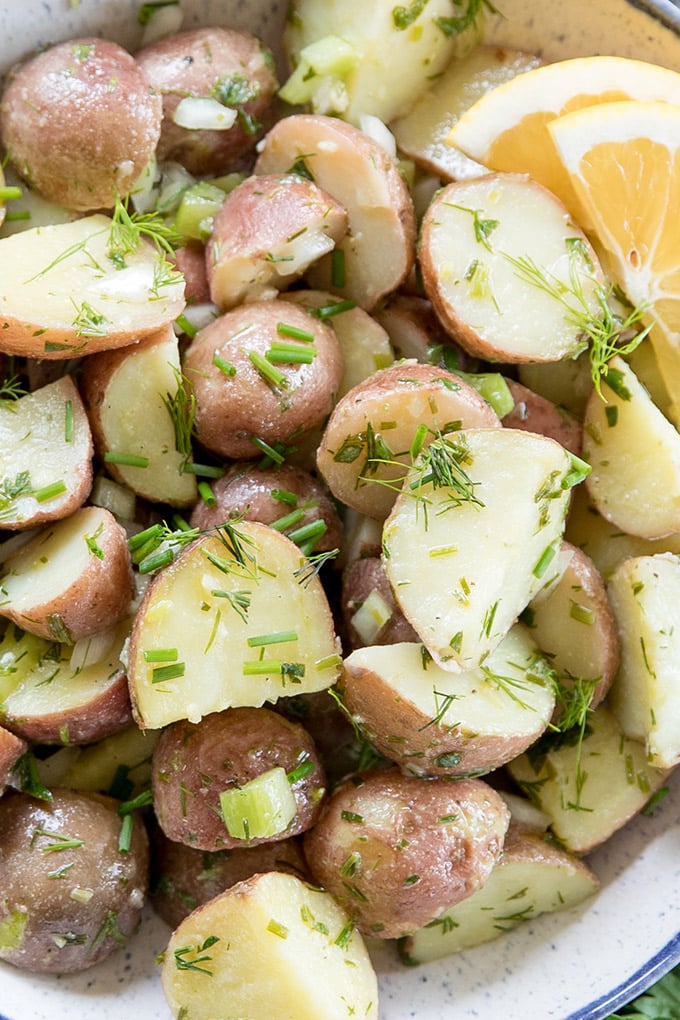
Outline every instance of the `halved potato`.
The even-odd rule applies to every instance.
[[[482,888],[404,940],[400,948],[407,963],[414,964],[429,962],[496,939],[517,926],[542,914],[570,908],[595,894],[600,886],[597,876],[582,860],[548,842],[535,833],[511,821],[505,840],[501,857]]]
[[[456,777],[483,774],[497,768],[516,757],[539,738],[549,724],[555,703],[555,692],[547,665],[527,629],[517,624],[480,667],[456,674],[442,670],[417,643],[366,646],[351,653],[345,660],[340,690],[345,706],[368,739],[386,757],[396,762],[402,769],[413,774]]]
[[[302,166],[318,186],[327,192],[346,209],[349,220],[348,232],[335,250],[345,255],[325,256],[306,274],[313,287],[333,291],[370,311],[383,297],[398,287],[407,276],[414,262],[416,226],[412,200],[394,159],[381,145],[355,127],[332,117],[297,114],[279,121],[266,136],[255,169],[258,174],[286,173]]]
[[[65,359],[130,344],[172,322],[184,309],[184,279],[156,249],[128,232],[122,246],[114,235],[112,218],[96,214],[70,222],[36,228],[0,239],[0,350],[35,358]],[[128,243],[134,250],[128,254]]]
[[[680,562],[676,556],[669,554],[629,558],[619,566],[610,580],[608,589],[621,641],[621,664],[610,693],[609,705],[626,736],[644,742],[650,763],[659,768],[671,768],[680,762],[680,632],[676,625],[678,600],[680,595]]]
[[[182,443],[182,429],[186,432],[188,401],[181,375],[177,339],[170,325],[136,344],[116,351],[106,351],[92,356],[85,361],[82,374],[83,395],[88,407],[96,448],[111,475],[134,492],[150,500],[180,506],[191,505],[197,498],[196,476],[182,470],[187,459],[191,459],[190,444]],[[138,458],[140,466],[127,462]],[[135,413],[143,407],[143,414]]]
[[[3,673],[0,679],[0,716],[11,730],[31,741],[47,744],[59,743],[66,745],[85,744],[103,739],[127,726],[131,721],[131,709],[125,671],[120,658],[124,641],[129,633],[130,621],[124,620],[106,633],[106,645],[101,646],[95,661],[76,666],[73,660],[74,647],[40,638],[12,627],[8,628],[0,645]]]
[[[551,562],[559,550],[571,486],[583,478],[569,454],[553,440],[517,429],[468,429],[433,442],[410,472],[383,529],[383,560],[399,604],[433,658],[445,669],[455,671],[475,668],[496,647],[521,612],[546,582]]]
[[[587,853],[607,839],[645,806],[649,799],[664,783],[669,770],[656,768],[648,761],[644,744],[625,736],[610,710],[601,705],[589,714],[583,738],[566,741],[558,734],[553,742],[547,737],[508,765],[509,772],[527,796],[551,818],[551,831],[566,849],[577,854]]]
[[[255,706],[287,696],[325,689],[336,680],[342,663],[329,606],[321,584],[297,546],[275,530],[259,523],[243,521],[201,538],[184,549],[174,562],[150,582],[134,622],[128,656],[128,673],[135,716],[141,728],[158,728],[181,718],[197,723],[203,715],[234,706]]]
[[[5,558],[1,565],[0,590],[2,594],[0,614],[31,633],[49,640],[71,644],[121,620],[128,612],[133,592],[132,571],[126,533],[109,511],[100,507],[84,507],[70,516],[38,532],[25,544]]]
[[[378,982],[363,941],[346,914],[328,893],[314,888],[295,876],[271,871],[236,884],[190,914],[175,930],[165,951],[161,981],[172,1015],[178,1020],[188,1012],[193,1020],[211,1020],[216,1016],[247,1017],[251,1020],[281,1020],[294,1016],[298,1020],[345,1020],[353,1014],[365,1020],[378,1020]]]
[[[384,519],[392,507],[413,459],[414,442],[418,443],[417,449],[427,446],[436,436],[451,433],[461,428],[494,428],[500,425],[500,420],[487,402],[466,382],[446,370],[408,360],[393,365],[369,377],[348,392],[336,405],[328,421],[317,454],[317,465],[332,492],[343,503],[378,521]]]
[[[92,437],[86,412],[79,394],[70,376],[64,377],[20,398],[11,405],[11,412],[0,413],[0,528],[22,529],[67,516],[83,504],[89,494],[92,483]]]
[[[625,361],[618,356],[610,360],[602,385],[603,400],[594,390],[587,405],[584,420],[584,456],[591,465],[592,471],[586,483],[593,503],[603,516],[627,533],[649,539],[660,538],[680,531],[680,435],[652,401],[649,395]]]
[[[561,202],[538,183],[520,174],[493,174],[448,185],[436,194],[423,219],[419,252],[425,290],[447,331],[470,353],[491,361],[516,362],[531,361],[546,362],[575,357],[587,345],[579,318],[598,318],[602,311],[597,292],[604,278],[595,253],[582,231],[574,225]]]

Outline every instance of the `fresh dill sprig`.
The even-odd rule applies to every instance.
[[[476,483],[472,481],[463,466],[469,459],[469,452],[459,435],[456,439],[438,436],[420,453],[416,468],[418,475],[410,484],[410,489],[418,495],[424,485],[431,484],[434,489],[446,488],[450,494],[446,504],[450,507],[467,503],[481,508],[485,505],[475,494]]]
[[[113,211],[109,237],[108,254],[112,262],[119,268],[125,268],[127,257],[137,252],[144,240],[151,242],[159,253],[172,255],[174,251],[181,243],[181,236],[166,223],[158,212],[138,213],[134,211],[130,212],[127,199],[117,197]]]
[[[326,551],[307,557],[307,562],[301,567],[294,571],[294,576],[300,585],[307,587],[314,577],[317,577],[323,566],[337,556],[340,550],[337,548]]]
[[[493,14],[499,14],[498,9],[488,0],[465,0],[464,10],[460,15],[453,17],[440,16],[435,19],[437,25],[444,34],[448,37],[459,35],[467,29],[476,26],[481,16],[487,11]],[[456,6],[463,6],[463,0],[456,0]]]
[[[181,371],[173,367],[177,388],[174,394],[168,393],[162,398],[173,425],[175,436],[175,446],[177,451],[183,458],[182,469],[193,456],[192,444],[196,407],[196,400],[192,387]]]
[[[0,409],[12,411],[16,410],[15,403],[19,398],[25,395],[27,391],[23,386],[18,376],[13,375],[0,381]]]

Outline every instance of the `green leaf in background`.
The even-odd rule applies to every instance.
[[[646,992],[624,1008],[620,1013],[611,1016],[606,1020],[680,1020],[680,964],[662,978]]]

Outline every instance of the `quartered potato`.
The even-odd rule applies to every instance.
[[[130,344],[174,321],[184,308],[184,280],[161,252],[143,242],[138,235],[117,231],[111,218],[99,213],[70,222],[39,227],[0,239],[0,351],[44,359],[66,359]]]
[[[96,448],[112,477],[146,499],[178,506],[190,506],[197,498],[196,476],[182,469],[191,459],[191,441],[187,426],[190,400],[181,375],[178,343],[172,328],[168,326],[138,343],[116,351],[104,351],[85,360],[81,377],[82,389],[89,413]],[[130,411],[144,408],[143,416]]]
[[[429,962],[496,939],[517,926],[544,913],[567,909],[580,903],[597,892],[599,885],[597,877],[587,864],[511,820],[504,843],[502,855],[481,889],[402,941],[400,949],[406,962],[412,965]]]
[[[345,208],[348,216],[348,234],[338,243],[336,253],[315,264],[307,277],[313,287],[332,291],[370,311],[387,294],[398,287],[407,277],[414,263],[416,226],[412,200],[394,158],[378,143],[358,129],[335,118],[315,115],[297,114],[278,122],[265,137],[255,168],[257,174],[286,173],[292,171],[304,173]]]
[[[434,441],[410,471],[383,530],[383,561],[400,607],[432,657],[443,669],[457,672],[479,666],[505,635],[516,618],[550,578],[549,567],[559,550],[571,486],[584,477],[568,453],[551,439],[518,430],[502,429],[468,429]]]
[[[87,415],[78,391],[70,376],[64,377],[16,400],[9,411],[0,415],[0,526],[9,529],[23,529],[64,517],[78,509],[89,495],[92,483],[92,437]]]
[[[374,645],[355,650],[345,660],[339,688],[343,702],[358,727],[381,753],[414,775],[458,777],[487,773],[510,761],[537,740],[548,726],[555,704],[555,691],[547,662],[541,655],[528,630],[517,624],[480,667],[454,674],[439,667],[418,643],[398,643],[382,646]]]
[[[341,660],[329,606],[321,584],[298,547],[275,530],[258,523],[243,521],[201,538],[184,549],[174,562],[150,582],[133,624],[128,655],[128,674],[135,717],[142,728],[158,728],[181,718],[196,722],[203,716],[229,707],[262,705],[265,701],[328,688],[338,677]]]

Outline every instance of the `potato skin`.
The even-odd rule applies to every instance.
[[[307,867],[299,839],[294,837],[260,845],[217,851],[203,851],[168,839],[157,827],[152,836],[152,878],[150,901],[156,913],[174,929],[193,910],[207,902],[228,888],[259,873],[282,871],[304,878],[307,874]]]
[[[481,887],[500,855],[510,814],[500,795],[480,779],[465,779],[452,782],[438,779],[426,780],[404,776],[397,768],[355,774],[328,797],[316,826],[307,833],[303,844],[312,875],[353,916],[361,933],[382,938],[398,938],[422,926]]]
[[[126,195],[153,155],[161,130],[162,104],[132,56],[115,43],[98,38],[85,38],[59,44],[29,60],[11,78],[0,103],[0,131],[4,149],[10,153],[15,170],[45,197],[68,208],[83,211],[112,207],[117,194]]]
[[[297,306],[276,299],[244,305],[224,314],[198,333],[184,356],[184,370],[194,389],[196,400],[195,426],[198,439],[206,448],[223,457],[239,459],[251,458],[256,450],[252,439],[259,437],[269,443],[293,441],[325,420],[331,409],[342,375],[342,357],[338,340],[333,330]],[[281,371],[286,380],[285,386],[275,388],[267,383],[250,359],[251,354],[264,358],[274,341],[283,339],[276,327],[280,322],[313,335],[317,353],[310,364],[271,365]],[[234,366],[234,375],[228,375],[212,362],[215,355]]]
[[[333,550],[341,544],[342,525],[337,510],[325,486],[304,469],[287,464],[263,469],[252,463],[233,466],[224,476],[212,483],[211,488],[218,505],[212,507],[203,502],[196,504],[190,517],[190,526],[205,530],[220,526],[231,517],[235,516],[269,525],[296,508],[304,509],[304,516],[293,527],[299,527],[322,518],[328,527],[315,546],[315,551]],[[272,490],[280,489],[297,497],[297,504],[283,502],[272,495]]]
[[[153,797],[158,822],[167,837],[195,848],[212,851],[272,842],[301,833],[316,821],[319,812],[325,785],[325,776],[311,739],[301,726],[266,708],[234,708],[206,716],[197,724],[181,721],[172,724],[163,732],[154,752],[152,768]],[[223,822],[220,807],[220,793],[232,786],[241,786],[278,765],[290,772],[306,759],[313,763],[314,769],[291,784],[297,807],[297,815],[285,831],[268,838],[254,838],[247,842],[230,836]]]
[[[4,891],[0,903],[0,923],[8,918],[26,919],[22,938],[19,934],[14,945],[0,946],[0,957],[15,966],[35,972],[72,972],[89,968],[118,949],[137,928],[148,882],[148,841],[142,820],[134,815],[129,853],[121,853],[118,846],[122,822],[112,798],[55,788],[50,802],[40,801],[23,794],[8,793],[0,801],[0,888]],[[65,840],[73,840],[76,845],[52,853],[46,848],[55,847]],[[51,875],[59,868],[70,864],[58,881]],[[54,936],[64,933],[63,940]]]
[[[504,427],[522,429],[547,436],[554,439],[575,455],[580,457],[582,450],[582,423],[546,398],[513,379],[507,378],[506,383],[515,402],[514,409],[502,418]]]
[[[399,608],[388,580],[380,556],[357,559],[348,565],[343,573],[342,582],[342,598],[341,605],[346,639],[344,643],[349,650],[362,647],[365,643],[351,622],[355,613],[372,591],[377,591],[391,608],[393,614],[376,635],[371,644],[388,644],[418,641],[418,636]]]
[[[0,795],[3,794],[10,780],[13,771],[19,759],[28,749],[27,743],[4,727],[0,725]]]
[[[241,156],[252,148],[263,132],[259,120],[267,118],[267,111],[277,86],[271,54],[255,36],[235,30],[213,27],[175,33],[140,50],[136,55],[137,62],[155,90],[162,96],[163,121],[158,149],[159,160],[175,160],[197,175],[224,172]],[[243,112],[231,129],[225,131],[185,129],[173,123],[173,114],[181,99],[187,96],[218,97],[220,85],[231,79],[252,97],[245,102],[234,101],[224,103]]]

